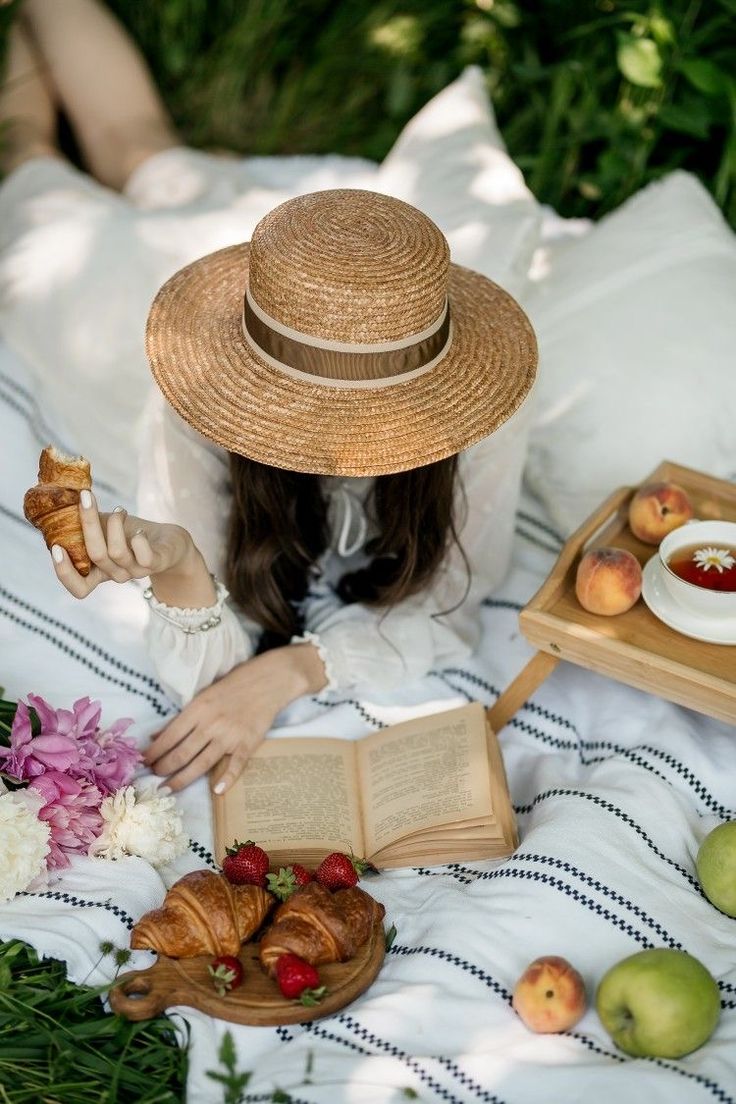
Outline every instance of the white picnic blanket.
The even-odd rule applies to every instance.
[[[736,1102],[736,923],[714,910],[701,894],[693,870],[699,841],[722,819],[735,817],[733,728],[564,663],[500,734],[522,844],[511,860],[386,872],[369,883],[399,933],[375,984],[344,1012],[309,1025],[279,1029],[236,1027],[181,1008],[191,1030],[188,1100],[202,1104],[222,1100],[221,1088],[205,1074],[217,1068],[216,1052],[224,1029],[233,1032],[240,1069],[254,1071],[244,1101],[267,1100],[277,1086],[298,1102],[390,1103],[412,1088],[424,1102],[522,1104],[591,1100],[599,1104],[691,1104]],[[85,694],[103,700],[105,719],[132,715],[141,743],[173,710],[153,676],[139,639],[144,605],[134,587],[104,587],[80,604],[58,586],[39,535],[22,520],[22,494],[34,475],[39,449],[53,439],[64,446],[63,429],[39,408],[16,359],[0,344],[0,441],[3,447],[0,498],[0,682],[11,699],[34,691],[62,706]],[[530,1035],[509,1006],[511,989],[528,962],[542,954],[564,955],[582,972],[591,998],[602,975],[617,960],[648,946],[681,947],[699,957],[719,981],[724,1012],[711,1042],[683,1060],[631,1060],[616,1050],[592,1009],[573,1031],[559,1036]],[[560,541],[531,499],[519,511],[513,572],[502,590],[487,602],[484,642],[476,659],[460,669],[440,670],[392,697],[325,705],[314,699],[296,702],[275,734],[360,736],[373,727],[476,698],[489,704],[532,654],[518,629],[517,613],[552,566]],[[102,939],[124,948],[135,919],[162,899],[162,877],[140,859],[115,863],[81,858],[46,892],[21,896],[0,908],[0,938],[25,938],[44,955],[64,959],[74,982],[102,983],[115,972],[110,958],[100,958]],[[214,862],[206,785],[201,781],[180,796],[192,842],[186,856],[165,872],[167,884],[187,870]],[[148,953],[137,952],[131,965],[147,965]],[[302,1083],[309,1054],[312,1084]]]

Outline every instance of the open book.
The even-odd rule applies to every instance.
[[[332,851],[350,851],[382,867],[429,865],[465,860],[508,857],[519,843],[499,747],[482,705],[475,703],[384,728],[358,740],[305,737],[266,740],[258,749],[238,781],[223,796],[213,796],[217,857],[221,860],[232,841],[252,839],[268,851],[274,865],[295,862],[313,864]]]

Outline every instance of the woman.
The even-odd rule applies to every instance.
[[[501,579],[508,565],[536,357],[534,337],[521,309],[506,293],[476,273],[450,265],[446,240],[430,220],[405,203],[366,191],[344,190],[311,194],[282,204],[260,221],[251,242],[207,255],[178,272],[161,288],[149,315],[146,352],[164,399],[151,412],[138,516],[99,513],[92,493],[83,492],[80,514],[93,570],[83,579],[60,547],[51,549],[56,575],[70,592],[81,599],[103,582],[150,578],[148,646],[163,683],[185,707],[152,741],[147,762],[177,790],[216,766],[215,793],[230,787],[282,708],[305,693],[393,687],[467,656],[479,640],[479,603]],[[51,5],[30,0],[23,12],[97,178],[118,188],[178,143],[139,58],[107,12],[86,0]],[[34,92],[19,104],[18,68],[32,63],[31,48],[16,37],[10,89],[0,110],[16,123],[10,151],[15,164],[51,153],[48,103],[43,107],[39,76],[25,80]],[[68,64],[69,41],[87,38],[85,56],[105,54],[109,106],[86,91],[84,69]]]

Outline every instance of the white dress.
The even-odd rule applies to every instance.
[[[481,634],[480,603],[502,582],[510,565],[515,517],[530,420],[528,399],[513,417],[493,434],[459,455],[457,513],[460,540],[470,567],[470,579],[458,547],[453,544],[430,586],[388,610],[341,602],[333,588],[343,574],[366,564],[365,544],[373,535],[364,506],[373,484],[373,478],[321,477],[328,502],[329,547],[314,570],[302,612],[305,638],[316,644],[324,661],[328,680],[326,691],[361,693],[388,689],[420,678],[433,668],[460,662],[475,650]],[[151,404],[142,455],[138,511],[145,518],[179,523],[190,532],[215,578],[222,581],[229,502],[228,454],[194,431],[158,395]],[[221,583],[216,607],[198,610],[175,610],[152,599],[146,640],[163,686],[181,704],[254,653],[261,629],[232,606]],[[220,623],[205,631],[186,632],[215,617]]]
[[[0,321],[5,339],[25,359],[36,378],[38,400],[54,423],[67,426],[72,449],[91,457],[93,470],[125,499],[133,488],[125,483],[140,458],[138,512],[151,520],[174,521],[189,530],[215,577],[221,581],[229,503],[227,455],[183,423],[152,387],[143,352],[144,316],[157,287],[184,263],[224,245],[247,239],[255,222],[275,204],[300,192],[338,186],[366,186],[366,162],[300,158],[283,159],[281,192],[264,187],[263,159],[226,160],[180,148],[153,156],[133,175],[122,196],[110,191],[58,159],[40,158],[19,167],[0,187]],[[403,684],[468,657],[480,640],[480,602],[500,584],[509,567],[515,515],[531,417],[529,398],[505,426],[461,455],[459,465],[461,492],[457,505],[460,539],[471,569],[470,583],[458,548],[452,547],[431,585],[389,611],[341,603],[333,588],[342,575],[366,563],[365,544],[371,537],[364,507],[373,480],[325,477],[322,484],[329,503],[329,547],[313,571],[302,614],[306,637],[318,646],[328,674],[327,692],[369,693]],[[146,640],[160,680],[180,704],[254,653],[260,630],[233,607],[220,583],[217,606],[209,610],[173,610],[153,600]],[[215,616],[220,623],[205,631],[187,632]]]

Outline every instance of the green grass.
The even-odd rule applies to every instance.
[[[131,1023],[118,1016],[104,1013],[98,990],[68,982],[64,964],[54,960],[40,961],[32,948],[17,940],[0,945],[0,1104],[176,1104],[183,1099],[187,1064],[186,1049],[181,1047],[170,1021],[162,1016],[140,1023]]]
[[[259,154],[337,151],[382,159],[406,121],[470,62],[482,66],[506,143],[536,196],[565,215],[598,217],[665,172],[680,167],[698,173],[734,226],[736,212],[736,0],[177,0],[107,0],[139,43],[185,140],[196,146]],[[19,3],[0,8],[0,39]]]
[[[647,182],[678,166],[699,174],[733,224],[736,215],[736,0],[525,0],[157,0],[108,0],[143,48],[167,102],[186,140],[199,147],[225,147],[250,154],[335,151],[381,159],[411,115],[470,62],[482,66],[507,145],[537,197],[567,215],[597,216],[613,208]]]

